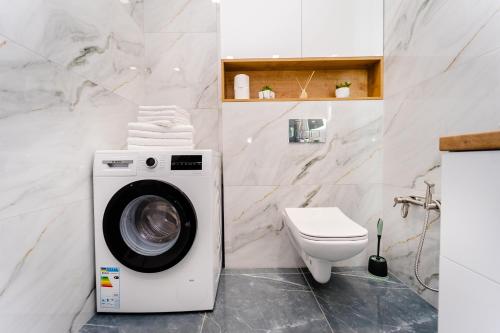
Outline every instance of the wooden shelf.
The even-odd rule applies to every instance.
[[[383,57],[336,58],[301,58],[279,59],[240,59],[222,60],[222,81],[222,102],[252,102],[326,100],[366,100],[383,98]],[[247,74],[250,78],[250,99],[244,100],[234,100],[234,77],[238,74]],[[351,81],[351,98],[335,98],[335,84],[342,81]],[[258,100],[258,91],[265,85],[271,86],[277,95],[275,100]],[[304,83],[313,70],[316,72],[307,90],[308,99],[299,99],[300,88],[295,78]]]
[[[309,98],[305,99],[297,98],[286,98],[264,99],[254,99],[256,98],[248,99],[223,99],[222,102],[278,102],[301,101],[339,101],[362,100],[380,100],[380,97],[360,97],[356,98],[352,97],[346,98],[337,98],[334,97],[330,98]]]
[[[471,151],[494,150],[500,150],[500,131],[495,131],[493,132],[488,132],[462,135],[442,137],[440,139],[440,151]]]

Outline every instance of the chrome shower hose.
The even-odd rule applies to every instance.
[[[419,274],[419,268],[421,256],[422,251],[425,239],[426,233],[430,223],[430,210],[426,208],[426,218],[420,238],[418,246],[415,260],[414,271],[417,281],[425,288],[435,292],[439,292],[439,289],[428,286],[421,278]],[[439,213],[441,213],[441,206],[439,202],[440,201],[434,201],[439,210]]]

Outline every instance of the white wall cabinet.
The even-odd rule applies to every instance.
[[[328,57],[337,56],[341,57],[364,56],[383,56],[383,0],[302,0],[302,57]]]
[[[500,219],[498,211],[500,200],[500,151],[478,151],[476,152],[459,152],[447,153],[443,155],[442,186],[441,248],[440,269],[439,326],[440,333],[500,332],[500,267],[497,262],[500,251]]]
[[[229,57],[240,58],[269,58],[276,56],[283,58],[294,58],[301,57],[301,0],[221,0],[220,5],[221,58],[225,59]]]

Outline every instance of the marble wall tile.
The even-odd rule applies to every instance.
[[[407,1],[385,0],[385,94],[384,115],[383,212],[387,228],[384,250],[394,273],[432,304],[437,306],[437,294],[425,290],[414,280],[413,265],[418,239],[425,215],[421,208],[416,208],[404,221],[399,214],[399,208],[392,208],[392,200],[395,195],[416,194],[425,194],[424,179],[436,183],[435,198],[440,198],[441,156],[438,147],[439,136],[470,132],[494,130],[500,128],[500,56],[498,37],[500,30],[500,8],[497,1],[491,0],[478,3],[461,0],[452,2],[432,1]],[[439,218],[429,230],[422,257],[421,275],[435,287],[438,281],[439,239]]]
[[[187,109],[218,108],[217,91],[218,87],[217,70],[218,66],[217,47],[217,33],[147,33],[145,36],[147,73],[145,87],[145,102],[151,104],[175,104]]]
[[[2,77],[0,84],[0,97],[3,101],[0,107],[0,152],[2,156],[0,172],[9,177],[1,177],[0,184],[2,191],[0,198],[0,219],[91,197],[90,179],[93,153],[96,149],[119,148],[124,146],[126,135],[126,122],[134,119],[136,105],[116,95],[87,79],[32,53],[8,39],[0,49],[0,70]]]
[[[2,159],[0,187],[0,251],[10,254],[0,270],[0,331],[75,332],[95,312],[91,192],[92,153],[98,149],[119,149],[125,147],[126,123],[135,119],[138,104],[144,103],[145,78],[144,13],[142,0],[124,2],[112,0],[94,1],[59,0],[39,1],[20,0],[13,3],[0,2],[0,63],[0,155]],[[210,74],[210,66],[217,67],[216,32],[199,35],[180,36],[180,47],[154,58],[156,64],[163,64],[162,57],[186,69],[184,80],[163,79],[161,73],[153,72],[159,79],[149,86],[153,92],[164,93],[162,84],[167,82],[167,98],[170,84],[184,86],[173,94],[180,93],[186,98],[196,129],[195,141],[198,148],[218,148],[219,113],[217,109],[216,74]],[[200,59],[198,45],[204,45],[208,51],[199,64],[192,54]],[[182,101],[158,98],[158,103],[177,103],[183,105]],[[159,40],[153,51],[164,42]]]
[[[134,119],[137,105],[87,78],[0,35],[0,157],[0,172],[3,176],[0,181],[0,250],[5,254],[0,272],[0,332],[47,332],[76,331],[95,313],[93,247],[92,180],[92,158],[96,149],[118,149],[125,146],[126,123]]]
[[[213,1],[207,0],[145,0],[145,15],[147,19],[145,22],[145,32],[217,32],[217,27],[216,10],[217,6]]]
[[[380,184],[348,185],[333,185],[319,184],[315,185],[250,186],[225,186],[225,203],[224,207],[226,267],[235,268],[262,267],[293,267],[304,266],[290,242],[282,218],[282,210],[287,207],[305,207],[338,206],[351,218],[372,231],[381,212],[380,206],[381,190]],[[367,261],[367,253],[362,253],[356,257],[338,265],[364,265]],[[369,247],[374,251],[373,243]]]
[[[434,79],[436,75],[449,71],[454,66],[463,61],[472,60],[479,54],[470,53],[470,48],[482,39],[480,35],[486,36],[492,27],[493,21],[498,21],[498,2],[494,0],[489,0],[478,2],[473,2],[466,0],[448,1],[428,1],[424,0],[408,1],[388,0],[385,4],[385,39],[384,43],[385,61],[385,93],[386,97],[396,92],[407,90],[415,84]],[[493,50],[498,43],[495,38],[485,38],[483,45],[487,45],[484,50]]]
[[[211,149],[216,151],[220,151],[219,111],[218,109],[191,109],[190,112],[193,125],[195,129],[194,138],[195,149]]]
[[[9,253],[9,256],[3,256],[3,264],[0,273],[0,332],[77,332],[80,326],[93,315],[95,303],[93,297],[94,281],[92,201],[87,199],[73,203],[28,213],[0,220],[0,248],[3,254]],[[89,312],[88,303],[92,303],[92,312]]]
[[[0,10],[0,33],[35,52],[43,57],[80,74],[112,91],[137,103],[142,99],[142,91],[144,48],[142,28],[137,22],[136,10],[132,11],[119,2],[110,0],[98,1],[59,0],[43,1],[20,0],[14,3],[6,1],[0,1],[0,6],[8,10]]]
[[[175,104],[189,111],[195,128],[195,148],[220,150],[220,125],[218,89],[218,74],[219,62],[218,53],[217,12],[218,6],[211,1],[199,0],[144,0],[145,61],[146,68],[144,104]]]
[[[145,7],[144,0],[129,0],[127,1],[120,1],[121,5],[123,6],[125,10],[134,21],[141,30],[144,31],[144,11]]]
[[[350,184],[381,183],[382,171],[381,139],[383,120],[382,101],[359,101],[355,103],[349,102],[310,102],[264,103],[223,103],[224,169],[225,185],[284,185],[307,184]],[[295,118],[327,118],[327,142],[323,144],[288,144],[288,120]]]

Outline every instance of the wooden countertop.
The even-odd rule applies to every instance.
[[[453,136],[440,137],[440,151],[471,151],[494,150],[500,150],[500,131],[495,131],[493,132],[488,132],[468,134]]]

